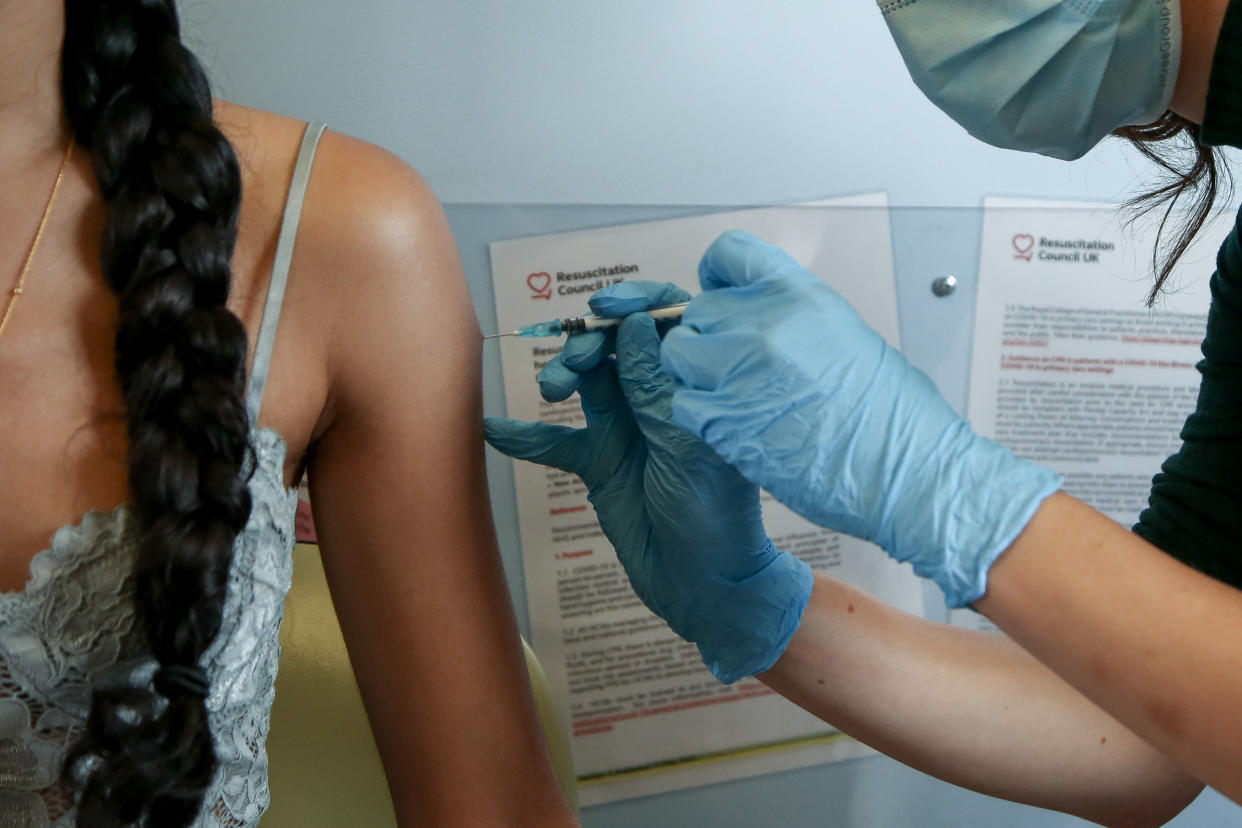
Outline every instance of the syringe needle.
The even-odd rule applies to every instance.
[[[487,339],[491,339],[508,336],[514,336],[518,335],[518,331],[512,331],[510,332],[504,332],[491,335],[486,335],[482,338]]]

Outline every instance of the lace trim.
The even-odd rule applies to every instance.
[[[130,508],[124,504],[111,511],[89,511],[78,524],[57,530],[50,546],[32,559],[28,581],[21,591],[0,593],[0,825],[70,827],[73,821],[72,796],[57,782],[63,752],[79,733],[88,711],[91,683],[147,684],[155,667],[134,624],[131,573],[137,530]],[[220,633],[202,659],[213,685],[207,705],[219,766],[196,826],[203,828],[247,828],[256,824],[269,802],[265,749],[279,650],[279,627],[291,578],[297,490],[284,487],[285,442],[274,429],[252,429],[257,464],[250,482],[253,504],[250,520],[236,541]]]

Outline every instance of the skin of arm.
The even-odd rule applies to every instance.
[[[1026,529],[990,569],[987,594],[974,605],[1028,651],[1145,740],[1166,753],[1194,775],[1237,802],[1242,802],[1242,718],[1238,714],[1238,700],[1242,698],[1242,592],[1197,572],[1068,495],[1060,494],[1046,500]]]
[[[331,593],[383,763],[400,825],[430,826],[578,825],[557,783],[538,722],[490,517],[481,428],[481,339],[455,248],[434,194],[411,168],[379,149],[329,133],[316,160],[300,236],[316,240],[298,253],[338,303],[333,322],[322,332],[328,349],[328,400],[308,455],[313,507]]]
[[[839,581],[819,574],[801,625],[778,664],[756,677],[805,709],[874,748],[927,774],[986,794],[1072,814],[1104,825],[1130,827],[1163,825],[1197,796],[1203,785],[1095,706],[1051,671],[1004,636],[951,627],[903,613]]]
[[[1181,0],[1182,38],[1183,42],[1176,85],[1169,108],[1178,114],[1200,125],[1203,120],[1211,67],[1228,0]]]

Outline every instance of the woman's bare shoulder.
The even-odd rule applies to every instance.
[[[298,350],[282,363],[280,352],[273,358],[273,366],[299,364],[300,388],[317,387],[327,407],[361,374],[403,354],[430,347],[434,343],[417,341],[433,321],[439,335],[455,336],[445,325],[458,328],[467,341],[478,333],[450,230],[434,193],[413,167],[389,151],[330,129],[322,137],[315,158],[299,227],[281,325],[289,321],[286,349],[295,343]],[[234,146],[243,172],[243,201],[235,268],[238,289],[245,290],[246,272],[254,273],[247,326],[258,319],[288,186],[306,122],[221,102],[217,105],[217,121]],[[319,435],[332,416],[325,406],[312,431]]]
[[[448,230],[436,196],[416,170],[396,155],[370,143],[337,132],[328,127],[317,150],[298,236],[298,254],[294,262],[302,278],[315,281],[321,289],[331,292],[344,266],[354,279],[410,278],[409,267],[393,267],[421,254],[424,246],[443,244]],[[251,108],[222,102],[217,104],[217,120],[236,149],[243,172],[245,198],[242,220],[242,234],[252,229],[257,237],[274,239],[305,122]],[[362,287],[354,280],[351,289]]]

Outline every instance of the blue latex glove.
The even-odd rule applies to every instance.
[[[672,406],[676,422],[704,440],[746,476],[812,522],[872,541],[940,585],[950,606],[964,606],[985,594],[987,568],[1023,529],[1044,499],[1059,488],[1061,480],[1054,472],[1017,458],[996,442],[977,436],[946,402],[930,380],[872,330],[834,289],[792,260],[784,251],[736,230],[719,238],[701,259],[700,278],[703,290],[662,344],[662,366],[678,385]]]
[[[780,656],[799,623],[811,591],[812,575],[807,564],[776,548],[767,537],[761,521],[758,489],[722,460],[709,447],[672,423],[672,384],[659,368],[660,341],[653,319],[642,313],[627,318],[614,334],[621,355],[614,362],[588,340],[582,347],[597,354],[595,367],[585,366],[576,382],[588,424],[585,429],[493,418],[485,420],[487,442],[507,455],[555,467],[581,476],[604,530],[639,597],[680,636],[697,644],[706,666],[724,683],[768,669]]]

